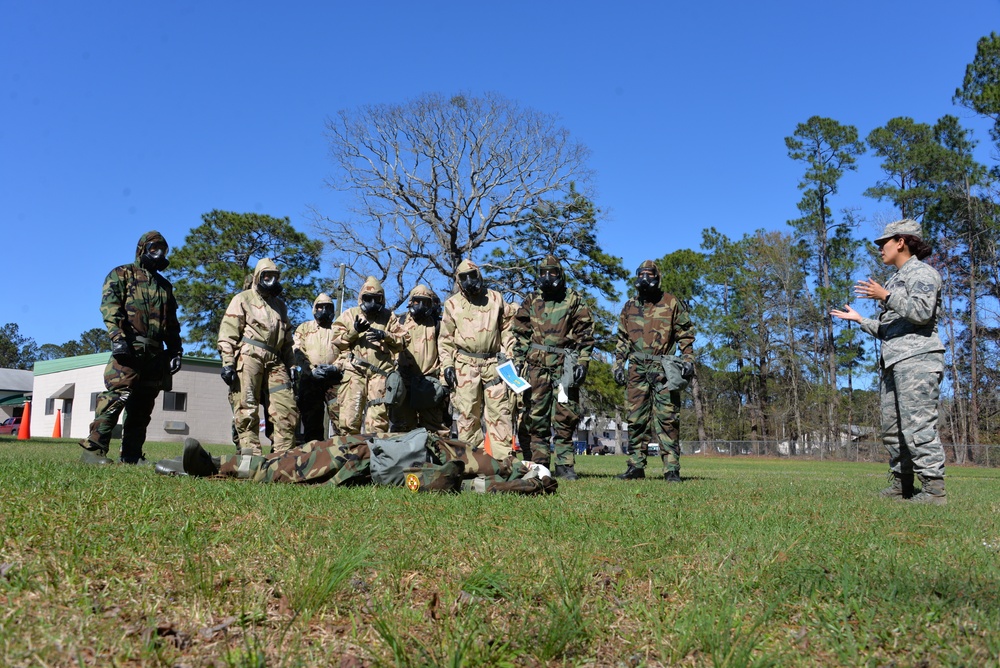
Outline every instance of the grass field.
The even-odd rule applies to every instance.
[[[751,459],[686,457],[683,485],[668,485],[660,479],[624,482],[612,477],[626,468],[622,457],[582,457],[576,467],[583,477],[548,497],[413,494],[402,488],[261,485],[241,481],[158,477],[149,468],[81,466],[78,447],[70,441],[0,439],[0,661],[7,666],[383,666],[656,666],[988,666],[1000,663],[1000,470],[949,467],[947,507],[917,506],[875,498],[885,483],[884,465]],[[180,454],[177,445],[146,444],[153,459]]]

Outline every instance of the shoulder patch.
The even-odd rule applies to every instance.
[[[913,284],[913,291],[919,293],[928,293],[936,291],[933,285],[922,281],[918,281]]]
[[[417,492],[420,488],[421,485],[419,475],[411,472],[406,474],[405,482],[405,486],[412,492]]]

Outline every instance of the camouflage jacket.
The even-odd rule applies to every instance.
[[[518,309],[513,324],[513,332],[515,339],[515,358],[519,361],[527,360],[532,366],[554,368],[563,364],[563,358],[561,354],[531,348],[531,343],[575,350],[579,355],[578,362],[586,366],[589,362],[594,345],[594,324],[589,308],[575,291],[566,289],[558,300],[545,300],[541,293],[532,294]]]
[[[620,314],[615,355],[617,365],[622,365],[634,353],[662,356],[674,356],[679,349],[683,362],[695,362],[693,348],[694,338],[694,328],[687,311],[683,304],[671,294],[664,292],[656,303],[648,303],[634,297],[627,301]]]
[[[441,369],[438,346],[440,323],[435,321],[431,324],[421,324],[417,322],[407,313],[401,319],[402,328],[407,334],[407,344],[400,356],[400,368],[406,376],[418,376],[438,375]]]
[[[314,320],[300,324],[296,329],[293,336],[293,345],[295,361],[305,372],[318,365],[329,365],[335,363],[340,351],[334,346],[333,341],[334,336],[332,327],[322,327]]]
[[[146,243],[155,237],[147,232],[138,242],[135,262],[116,267],[107,275],[102,288],[102,299],[100,308],[106,328],[112,341],[123,337],[131,343],[135,343],[136,337],[140,336],[165,346],[166,350],[171,357],[182,352],[179,322],[177,316],[177,305],[170,282],[158,273],[144,268],[139,259]]]
[[[255,287],[241,292],[233,297],[224,315],[219,329],[218,346],[224,366],[233,366],[238,355],[253,351],[256,356],[266,352],[277,357],[289,366],[294,365],[293,350],[293,336],[284,301],[278,296],[265,298]],[[268,347],[266,348],[249,343],[243,339],[248,339]]]
[[[513,317],[516,311],[514,305],[505,302],[500,294],[493,290],[486,290],[480,303],[473,303],[460,291],[444,302],[439,344],[440,365],[445,368],[454,366],[456,355],[461,351],[482,354],[494,354],[502,352],[509,358],[513,359],[514,340],[512,330]]]
[[[859,328],[882,341],[881,351],[882,365],[888,369],[897,362],[920,354],[945,351],[937,330],[938,315],[940,309],[942,280],[937,270],[912,256],[887,282],[884,288],[890,292],[877,319],[862,318]]]
[[[395,366],[396,357],[406,344],[406,336],[395,314],[386,308],[382,308],[377,316],[372,319],[365,317],[360,306],[355,306],[343,312],[331,325],[333,345],[339,350],[338,366],[343,370],[351,369],[350,355],[385,372],[391,371]],[[369,342],[364,333],[357,332],[354,327],[355,320],[359,315],[369,321],[372,329],[380,329],[386,332],[385,338],[379,342]],[[356,370],[365,374],[366,369],[362,366]]]

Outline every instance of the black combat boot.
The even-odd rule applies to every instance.
[[[664,473],[664,478],[666,482],[673,483],[678,483],[682,482],[679,471],[675,470],[671,470]]]
[[[180,476],[187,476],[188,474],[184,471],[183,460],[180,456],[176,458],[160,460],[154,465],[154,472],[159,475]]]
[[[573,465],[556,465],[555,477],[565,480],[578,480],[578,476],[575,472]]]
[[[119,464],[142,466],[146,466],[151,463],[145,458],[144,454],[140,454],[138,458],[121,456],[119,460]]]
[[[186,438],[184,442],[184,450],[182,459],[184,471],[189,475],[194,476],[205,477],[216,475],[219,470],[219,459],[213,457],[201,446],[199,441],[193,438]]]
[[[645,472],[644,468],[637,467],[630,463],[629,462],[626,472],[617,476],[618,479],[626,480],[641,479],[645,479]]]

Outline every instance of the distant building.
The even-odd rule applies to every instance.
[[[193,436],[207,443],[231,443],[232,412],[228,399],[228,390],[219,376],[222,361],[218,360],[184,356],[182,369],[173,377],[173,391],[159,393],[147,432],[147,439],[151,441],[180,442],[187,436]],[[97,396],[105,390],[103,375],[111,354],[107,352],[60,359],[36,362],[34,366],[30,431],[33,438],[52,435],[57,414],[62,421],[63,438],[86,438],[89,434],[89,426],[95,416]],[[120,423],[114,438],[120,438]]]
[[[611,418],[592,415],[583,417],[579,423],[574,437],[575,441],[586,443],[585,449],[586,453],[601,454],[620,454],[626,451],[628,443],[628,426],[624,421],[618,422]]]
[[[30,398],[32,389],[33,375],[31,370],[0,368],[0,421],[13,417],[21,417],[26,398]]]

